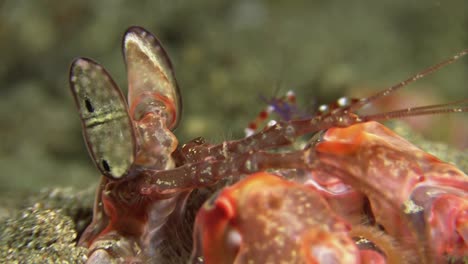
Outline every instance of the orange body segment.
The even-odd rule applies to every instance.
[[[340,169],[342,174],[334,175],[349,184],[362,193],[368,198],[373,215],[377,223],[383,226],[385,232],[398,239],[400,243],[420,254],[420,259],[430,263],[433,260],[441,261],[446,255],[459,259],[467,254],[468,244],[463,238],[466,226],[462,219],[466,219],[465,214],[468,195],[467,176],[452,165],[444,162],[418,148],[377,122],[367,122],[344,128],[335,128],[328,130],[325,134],[323,142],[318,143],[316,148],[319,158],[323,163]],[[343,144],[348,151],[343,151]]]
[[[325,200],[316,192],[300,184],[284,180],[278,176],[266,173],[257,173],[247,177],[238,183],[223,190],[217,197],[215,202],[209,201],[198,213],[195,226],[195,242],[200,243],[194,247],[202,252],[194,252],[191,259],[202,256],[206,264],[215,263],[328,263],[359,263],[359,253],[353,241],[346,235],[350,227],[331,211]],[[225,214],[225,200],[236,208],[233,215]]]

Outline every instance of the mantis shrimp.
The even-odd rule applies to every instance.
[[[415,256],[399,258],[408,262],[439,263],[449,258],[461,260],[468,250],[468,181],[465,174],[453,166],[425,153],[376,122],[393,118],[439,113],[468,111],[467,100],[438,105],[411,108],[373,115],[358,115],[357,110],[466,55],[465,51],[373,96],[357,100],[340,100],[311,117],[279,121],[265,129],[241,139],[211,145],[199,137],[179,147],[173,131],[181,119],[182,101],[170,59],[157,38],[141,27],[130,27],[123,37],[123,52],[128,74],[128,103],[107,71],[98,63],[86,58],[74,59],[70,71],[70,85],[81,120],[85,142],[91,157],[102,176],[96,195],[93,219],[80,238],[79,245],[89,248],[88,263],[151,263],[160,260],[159,246],[173,235],[174,226],[186,224],[182,218],[191,192],[199,188],[212,186],[231,178],[239,182],[209,199],[197,215],[194,233],[195,243],[190,263],[382,263],[395,261],[396,243]],[[319,133],[319,140],[311,141],[302,149],[287,149],[299,136]],[[365,214],[379,226],[373,229],[355,220]],[[269,220],[270,235],[256,219]],[[349,200],[356,201],[350,210],[340,204],[349,204]],[[375,233],[383,234],[377,240]]]

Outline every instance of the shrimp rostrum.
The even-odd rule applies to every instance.
[[[394,118],[441,113],[468,111],[468,100],[429,106],[417,107],[370,115],[360,115],[357,110],[464,56],[468,51],[464,51],[403,81],[372,96],[363,99],[343,100],[309,117],[279,121],[263,130],[242,139],[211,144],[199,137],[179,147],[173,131],[181,119],[182,101],[170,59],[160,43],[152,34],[140,27],[130,27],[123,37],[123,52],[128,74],[128,101],[105,69],[91,59],[78,58],[71,64],[70,85],[82,123],[84,138],[91,157],[102,176],[97,192],[92,221],[80,238],[79,245],[89,248],[88,263],[148,263],[160,261],[160,245],[173,235],[168,226],[188,224],[182,219],[190,193],[196,189],[234,180],[239,182],[217,193],[202,206],[195,220],[193,252],[189,262],[196,263],[457,263],[467,259],[468,243],[468,179],[462,171],[421,150],[377,122]],[[304,148],[288,147],[300,137],[316,135]]]

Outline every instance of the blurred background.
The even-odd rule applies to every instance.
[[[74,57],[83,56],[92,58],[103,65],[122,88],[126,90],[126,75],[121,53],[121,36],[130,25],[140,25],[152,32],[161,40],[171,57],[184,100],[184,115],[176,133],[181,142],[203,135],[211,143],[242,137],[246,126],[265,105],[258,97],[281,96],[291,89],[295,91],[301,109],[312,109],[322,103],[329,103],[342,96],[364,96],[393,84],[468,47],[468,2],[463,0],[443,1],[422,0],[352,1],[279,1],[253,0],[219,1],[215,0],[101,1],[82,0],[70,1],[24,1],[2,0],[0,7],[0,194],[34,192],[44,187],[65,186],[84,188],[98,181],[98,173],[88,156],[82,139],[80,123],[68,85],[68,66]],[[382,100],[380,109],[394,108],[401,104],[408,106],[445,102],[468,97],[468,57],[420,81],[388,100]],[[443,141],[461,148],[467,148],[467,114],[419,119],[415,123],[415,130],[434,140]]]

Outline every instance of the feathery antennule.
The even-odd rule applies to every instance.
[[[266,123],[266,127],[270,127],[276,124],[276,120],[272,119],[268,120],[273,112],[282,121],[288,121],[302,116],[307,117],[302,113],[300,112],[296,105],[296,98],[295,94],[291,89],[284,95],[279,97],[275,97],[267,98],[261,95],[261,99],[266,105],[264,109],[258,113],[257,117],[249,123],[248,127],[244,129],[246,136],[253,135],[257,130],[262,129],[262,124]]]
[[[392,93],[428,75],[433,73],[446,66],[453,63],[458,60],[462,57],[468,54],[468,49],[466,49],[453,56],[437,64],[425,69],[405,80],[399,83],[381,91],[371,96],[364,98],[357,102],[350,105],[346,110],[353,112],[358,109],[362,108],[363,106],[368,104],[380,98],[387,96]]]
[[[393,111],[381,113],[365,115],[360,115],[360,119],[364,121],[369,121],[371,120],[376,121],[380,121],[398,118],[412,117],[415,116],[436,114],[451,113],[464,112],[468,112],[468,99],[459,100],[450,102],[449,103],[432,105],[419,107],[412,107]]]

